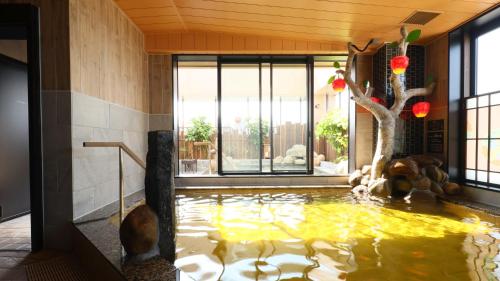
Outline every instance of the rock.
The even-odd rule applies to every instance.
[[[361,170],[357,169],[359,170],[355,170],[349,177],[348,182],[350,185],[354,187],[360,185],[363,176],[361,172]]]
[[[420,167],[426,167],[424,166],[434,165],[438,167],[441,167],[443,163],[444,162],[432,156],[426,155],[420,154],[422,155],[413,155],[408,158],[410,158],[416,162]]]
[[[273,161],[274,163],[281,164],[283,162],[284,158],[281,156],[277,156]]]
[[[448,177],[447,173],[442,170],[436,166],[434,165],[429,165],[424,168],[425,171],[425,175],[431,179],[432,180],[440,184],[445,183],[443,182],[447,181]]]
[[[435,193],[440,195],[444,194],[444,192],[442,188],[441,189],[441,185],[434,181],[431,182],[430,190]]]
[[[313,161],[314,167],[319,167],[321,163],[321,161],[317,158],[319,157],[315,157]]]
[[[361,180],[361,185],[363,185],[368,186],[370,179],[370,175],[364,175]]]
[[[430,189],[432,181],[427,177],[425,176],[421,176],[421,175],[415,179],[411,181],[414,188],[421,190],[426,190]]]
[[[432,192],[429,190],[418,190],[414,189],[411,193],[410,195],[410,199],[412,204],[412,210],[416,212],[431,212],[435,213],[436,211],[436,200],[437,202],[436,194]]]
[[[158,242],[159,236],[158,219],[155,213],[147,205],[143,205],[136,208],[127,215],[119,228],[120,240],[127,254],[134,256],[144,254],[154,249]]]
[[[303,159],[296,159],[295,161],[294,159],[294,164],[297,165],[303,165],[307,162]]]
[[[417,163],[409,158],[404,158],[402,159],[397,159],[393,160],[389,163],[387,171],[391,177],[396,176],[404,176],[408,178],[409,179],[414,179],[419,175],[419,171]]]
[[[174,263],[176,250],[175,239],[176,215],[175,208],[174,160],[175,150],[174,131],[150,131],[148,134],[148,151],[146,157],[145,194],[146,203],[158,217],[159,233],[159,239],[158,243],[160,255],[165,258],[170,262]]]
[[[307,154],[306,146],[301,144],[296,144],[286,151],[286,156],[298,157],[305,158]]]
[[[461,185],[455,184],[457,183],[448,182],[443,186],[443,190],[446,194],[450,195],[454,195],[459,194],[462,190],[460,186]]]
[[[344,175],[348,174],[348,161],[346,160],[344,160],[335,165],[335,173],[338,175]]]
[[[371,173],[371,165],[363,165],[361,171],[363,175],[367,175]]]
[[[381,178],[378,179],[370,182],[370,186],[368,187],[368,191],[370,194],[377,195],[381,197],[387,197],[392,193],[392,189],[389,183],[389,180]]]
[[[282,162],[284,164],[293,164],[295,160],[295,157],[290,156],[286,156],[286,158],[285,156]]]
[[[368,187],[364,185],[359,185],[355,187],[351,190],[351,191],[356,194],[366,194],[368,191]]]
[[[399,191],[408,193],[412,190],[413,186],[411,182],[405,178],[399,177],[392,180],[392,189],[395,189]]]

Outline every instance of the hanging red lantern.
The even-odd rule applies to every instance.
[[[391,68],[394,74],[401,74],[405,73],[407,66],[408,68],[409,62],[409,58],[406,56],[396,56],[392,58],[390,62],[391,66]]]
[[[415,117],[420,118],[426,117],[430,109],[430,103],[428,102],[419,102],[415,104],[414,104],[412,108],[413,114],[414,112]]]
[[[336,78],[332,83],[333,90],[336,92],[340,92],[344,91],[346,84],[345,80],[340,78]]]
[[[371,97],[371,100],[376,103],[382,104],[382,99],[377,97]]]

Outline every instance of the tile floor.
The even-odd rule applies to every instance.
[[[30,244],[30,215],[27,215],[8,221],[0,223],[0,280],[10,280],[14,281],[23,280],[27,280],[26,272],[24,266],[28,264],[36,261],[40,258],[39,256],[35,257],[30,254],[31,245]]]
[[[15,251],[30,251],[31,249],[30,219],[30,215],[26,215],[21,217],[1,223],[0,224],[0,251],[12,250]]]

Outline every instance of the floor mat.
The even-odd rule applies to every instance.
[[[40,263],[32,264],[26,266],[26,270],[29,281],[90,281],[76,263],[68,257],[59,257],[54,259]]]

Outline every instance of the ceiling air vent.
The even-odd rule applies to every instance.
[[[407,24],[424,25],[439,15],[441,14],[437,12],[418,11],[413,12],[408,18],[404,19],[402,23]]]

